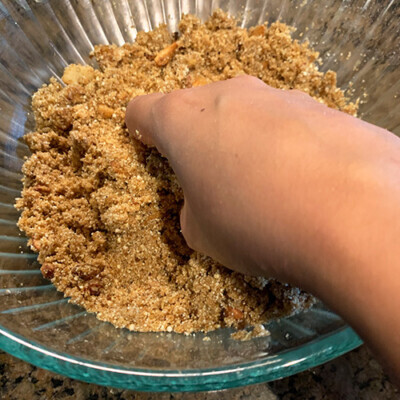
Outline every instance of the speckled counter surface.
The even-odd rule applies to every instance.
[[[400,393],[390,382],[378,363],[371,355],[367,348],[363,347],[321,366],[294,376],[267,384],[261,384],[249,387],[220,392],[173,394],[154,394],[133,392],[98,386],[77,381],[43,370],[0,352],[0,400],[45,400],[49,399],[108,400],[223,400],[231,399],[236,400],[278,400],[300,399],[319,400],[348,399],[385,400],[400,399]]]

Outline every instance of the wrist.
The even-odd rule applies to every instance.
[[[306,225],[294,224],[299,226],[298,233],[293,235],[296,239],[289,254],[294,254],[290,263],[284,261],[280,273],[283,279],[321,296],[328,288],[333,291],[332,282],[344,280],[341,285],[352,285],[359,274],[364,274],[373,266],[386,264],[390,258],[394,262],[398,260],[396,243],[400,233],[400,191],[397,186],[400,181],[400,169],[387,164],[384,168],[369,165],[365,168],[357,168],[357,173],[348,174],[345,178],[341,177],[330,199],[325,196],[313,205],[314,209],[303,210],[303,219]]]

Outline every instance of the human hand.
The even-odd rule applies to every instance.
[[[313,249],[330,246],[330,240],[332,221],[348,203],[348,195],[360,189],[358,183],[352,182],[352,175],[363,172],[371,159],[370,148],[377,133],[373,128],[365,135],[366,123],[320,104],[307,95],[298,91],[285,91],[272,88],[254,77],[243,76],[197,88],[176,91],[166,95],[160,93],[138,97],[129,103],[126,120],[128,128],[134,136],[138,133],[145,143],[156,146],[169,160],[184,191],[185,204],[181,214],[182,232],[189,246],[212,257],[228,267],[251,275],[267,275],[291,281],[298,279],[292,275],[294,266],[313,262],[317,255]]]
[[[190,247],[211,256],[226,266],[248,274],[270,276],[299,286],[315,294],[352,324],[386,364],[395,379],[400,378],[400,319],[396,318],[400,304],[400,254],[396,248],[400,232],[400,140],[390,132],[330,108],[297,91],[284,91],[271,88],[256,78],[243,76],[197,88],[181,90],[166,95],[156,94],[135,98],[128,106],[126,122],[131,133],[150,145],[155,145],[169,160],[183,188],[185,201],[181,216],[182,232]]]

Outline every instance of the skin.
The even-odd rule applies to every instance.
[[[185,202],[181,215],[182,232],[189,246],[212,257],[228,267],[247,274],[273,277],[301,287],[316,295],[351,324],[376,353],[398,383],[400,375],[400,258],[397,241],[400,235],[400,139],[392,133],[341,112],[331,109],[300,92],[273,89],[254,77],[242,76],[229,80],[195,88],[176,91],[165,95],[160,93],[137,97],[129,103],[125,120],[129,131],[148,145],[153,145],[168,158],[183,188]]]

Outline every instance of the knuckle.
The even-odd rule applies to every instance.
[[[225,94],[226,93],[219,93],[215,96],[214,103],[215,107],[218,112],[221,113],[229,113],[230,109],[233,108],[233,105],[235,98]]]
[[[244,74],[238,76],[234,79],[238,80],[247,81],[252,81],[258,78],[253,77],[255,76]]]
[[[183,103],[182,92],[174,91],[162,97],[156,105],[153,110],[154,114],[156,114],[160,117],[167,117],[181,108]]]
[[[243,83],[247,85],[255,85],[259,86],[261,84],[265,85],[263,81],[256,77],[251,75],[240,75],[235,78],[234,79],[238,82]]]

